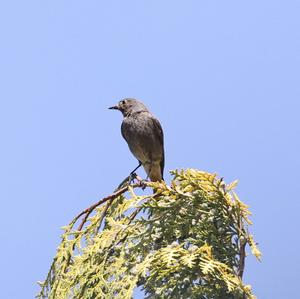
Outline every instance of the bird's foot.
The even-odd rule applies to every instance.
[[[132,182],[138,177],[136,173],[135,172],[131,172],[129,176],[129,181],[128,179],[130,185],[131,181]]]
[[[146,190],[145,189],[147,186],[146,182],[147,184],[147,180],[140,180],[139,183],[142,189],[142,190]]]
[[[135,180],[137,180],[137,182],[140,186],[142,189],[143,191],[147,186],[148,179],[147,181],[147,179],[143,179],[134,172],[132,172],[131,174],[130,172],[129,179],[129,184]]]

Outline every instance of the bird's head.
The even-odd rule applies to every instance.
[[[145,111],[149,111],[148,110],[145,105],[141,102],[135,99],[130,98],[126,98],[122,100],[116,105],[108,108],[118,110],[122,113],[124,117],[129,115],[135,112]]]

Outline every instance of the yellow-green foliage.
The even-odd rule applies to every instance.
[[[245,245],[249,245],[253,254],[260,259],[260,253],[253,240],[252,236],[248,234],[249,212],[246,205],[241,202],[233,190],[237,182],[227,185],[213,174],[190,169],[184,171],[172,171],[173,178],[170,187],[163,182],[146,184],[155,189],[155,194],[141,196],[135,195],[133,187],[129,187],[129,192],[112,199],[97,207],[81,231],[75,229],[76,218],[66,227],[61,242],[46,280],[41,283],[41,291],[37,297],[58,299],[75,298],[132,298],[133,291],[136,286],[142,286],[146,298],[198,298],[203,299],[216,298],[253,298],[250,285],[244,285],[241,278],[244,269]]]

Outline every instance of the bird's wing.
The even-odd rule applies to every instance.
[[[160,123],[155,117],[151,117],[153,123],[154,129],[155,127],[154,133],[155,131],[156,136],[155,136],[160,143],[162,148],[162,159],[160,165],[161,171],[161,175],[163,179],[163,174],[165,161],[164,152],[164,137],[163,130]]]

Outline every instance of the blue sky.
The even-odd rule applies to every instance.
[[[217,173],[228,182],[239,178],[238,194],[251,208],[254,224],[251,229],[264,255],[260,264],[251,257],[247,260],[245,281],[251,284],[258,298],[297,298],[299,294],[297,288],[300,272],[299,210],[300,124],[299,118],[300,104],[300,1],[201,1],[136,1],[57,1],[11,1],[0,3],[0,81],[0,129],[1,137],[0,160],[1,202],[0,233],[2,244],[0,251],[2,297],[12,299],[33,298],[38,289],[35,281],[44,279],[59,241],[60,227],[68,223],[76,213],[110,192],[136,164],[120,134],[121,114],[106,109],[124,97],[136,97],[144,101],[155,115],[161,120],[165,133],[166,170],[190,167]],[[143,297],[137,292],[136,298]]]

